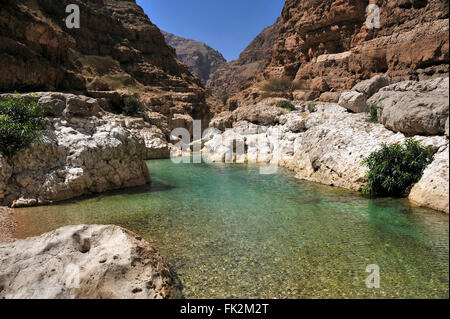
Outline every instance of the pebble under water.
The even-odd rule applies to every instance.
[[[168,160],[148,161],[153,181],[152,185],[68,201],[51,206],[20,209],[14,211],[19,226],[15,235],[19,238],[38,235],[65,225],[82,224],[116,224],[136,232],[155,245],[166,258],[182,285],[183,296],[187,298],[449,298],[449,216],[434,211],[411,206],[406,199],[369,199],[355,193],[295,179],[292,172],[280,168],[274,175],[260,175],[258,165],[208,164],[175,164]],[[380,289],[367,289],[366,284],[366,266],[376,263],[380,268]]]

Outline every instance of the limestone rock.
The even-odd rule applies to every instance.
[[[97,116],[100,110],[97,100],[89,97],[73,95],[68,95],[66,101],[66,106],[65,113],[69,116]]]
[[[376,105],[379,113],[379,121],[389,129],[411,135],[419,134],[428,135],[445,135],[445,126],[449,116],[449,77],[446,78],[440,78],[424,81],[406,81],[397,83],[386,87],[382,89],[369,100],[369,103]]]
[[[353,112],[358,113],[366,112],[367,108],[367,99],[365,95],[365,94],[355,91],[349,91],[341,94],[340,97],[338,104],[347,109]]]
[[[340,102],[339,101],[340,97],[341,94],[336,92],[323,92],[319,98],[320,103],[321,102],[336,103]]]
[[[203,152],[207,155],[209,161],[216,162],[221,162],[225,161],[238,163],[251,162],[257,162],[283,166],[296,172],[296,176],[301,179],[349,189],[358,191],[367,184],[366,176],[368,168],[362,164],[363,159],[380,148],[383,143],[392,144],[405,142],[407,137],[403,134],[390,131],[380,124],[366,123],[366,114],[348,112],[337,104],[316,102],[314,106],[314,112],[307,111],[307,105],[300,105],[297,110],[280,116],[277,123],[258,125],[245,120],[234,122],[231,130],[213,136],[204,146]],[[438,161],[438,156],[434,162],[435,170],[432,166],[424,176],[423,188],[426,189],[427,181],[426,176],[430,175],[429,179],[436,178],[436,183],[429,183],[433,185],[446,182],[439,175],[448,176],[448,162]],[[429,146],[436,150],[441,150],[448,147],[448,139],[441,136],[414,136],[424,147]],[[441,206],[429,204],[437,198],[444,198],[449,195],[444,186],[440,186],[428,192],[423,192],[423,198],[424,206],[442,210]],[[238,152],[239,144],[243,153]]]
[[[275,124],[279,121],[279,117],[282,113],[281,109],[277,107],[267,105],[260,103],[261,104],[251,105],[247,106],[236,109],[233,113],[234,121],[238,122],[241,121],[246,121],[257,124],[266,125]]]
[[[220,113],[213,118],[210,123],[210,127],[219,129],[220,130],[225,131],[226,128],[231,128],[233,123],[233,113],[229,111],[225,111],[225,112]]]
[[[64,227],[38,237],[15,241],[8,244],[0,244],[0,298],[11,299],[156,299],[176,297],[180,294],[175,287],[170,268],[154,247],[137,235],[117,226],[90,226],[80,225]]]
[[[313,91],[325,92],[329,90],[329,87],[326,81],[326,80],[321,77],[318,77],[313,79],[311,84],[310,89]]]
[[[446,147],[442,147],[440,151],[436,154],[433,162],[425,169],[422,179],[412,188],[409,198],[412,202],[418,205],[428,207],[449,213],[449,150],[448,145]]]
[[[392,81],[389,76],[378,75],[368,80],[362,81],[360,82],[352,88],[352,91],[356,91],[365,94],[367,98],[369,98],[376,93],[382,88],[387,86],[391,84]]]

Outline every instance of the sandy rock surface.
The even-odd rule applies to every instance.
[[[106,298],[121,299],[156,299],[177,297],[179,292],[173,287],[174,283],[171,272],[167,264],[154,247],[137,235],[118,226],[77,225],[64,227],[37,237],[20,240],[0,245],[0,298],[13,299],[19,298],[32,299],[102,299]]]

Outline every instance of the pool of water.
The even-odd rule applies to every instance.
[[[345,192],[329,187],[297,180],[292,173],[283,169],[272,175],[260,175],[258,165],[204,164],[175,164],[168,160],[148,161],[154,184],[149,186],[78,199],[51,206],[14,210],[19,223],[16,236],[20,238],[38,235],[65,225],[80,224],[116,224],[136,232],[154,244],[166,258],[182,284],[184,297],[189,298],[449,298],[449,219],[447,215],[412,206],[405,200],[387,198],[372,200],[353,193]],[[376,264],[380,269],[380,289],[366,288],[366,266]]]

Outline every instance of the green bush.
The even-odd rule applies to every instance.
[[[225,94],[220,97],[222,98],[220,98],[223,105],[227,105],[227,103],[230,97],[229,94]]]
[[[369,157],[363,160],[363,164],[369,166],[369,171],[367,175],[368,183],[363,189],[364,194],[387,196],[403,196],[411,186],[419,181],[426,167],[431,163],[434,153],[432,147],[424,148],[418,142],[410,137],[403,145],[399,144],[395,144],[390,146],[383,144],[381,149],[372,153]]]
[[[368,115],[366,121],[370,123],[378,123],[378,111],[377,104],[375,103],[371,103],[373,104],[370,104],[367,111]]]
[[[36,98],[25,98],[18,96],[12,98],[8,98],[4,101],[0,101],[0,154],[9,158],[16,154],[20,150],[27,147],[39,138],[44,125],[44,118],[50,106],[38,105]]]
[[[124,103],[122,109],[122,113],[125,115],[131,116],[136,114],[140,108],[140,102],[138,98],[134,96],[129,96],[124,99]]]
[[[291,102],[287,101],[281,101],[276,105],[280,108],[286,109],[292,111],[296,109],[294,105]]]

